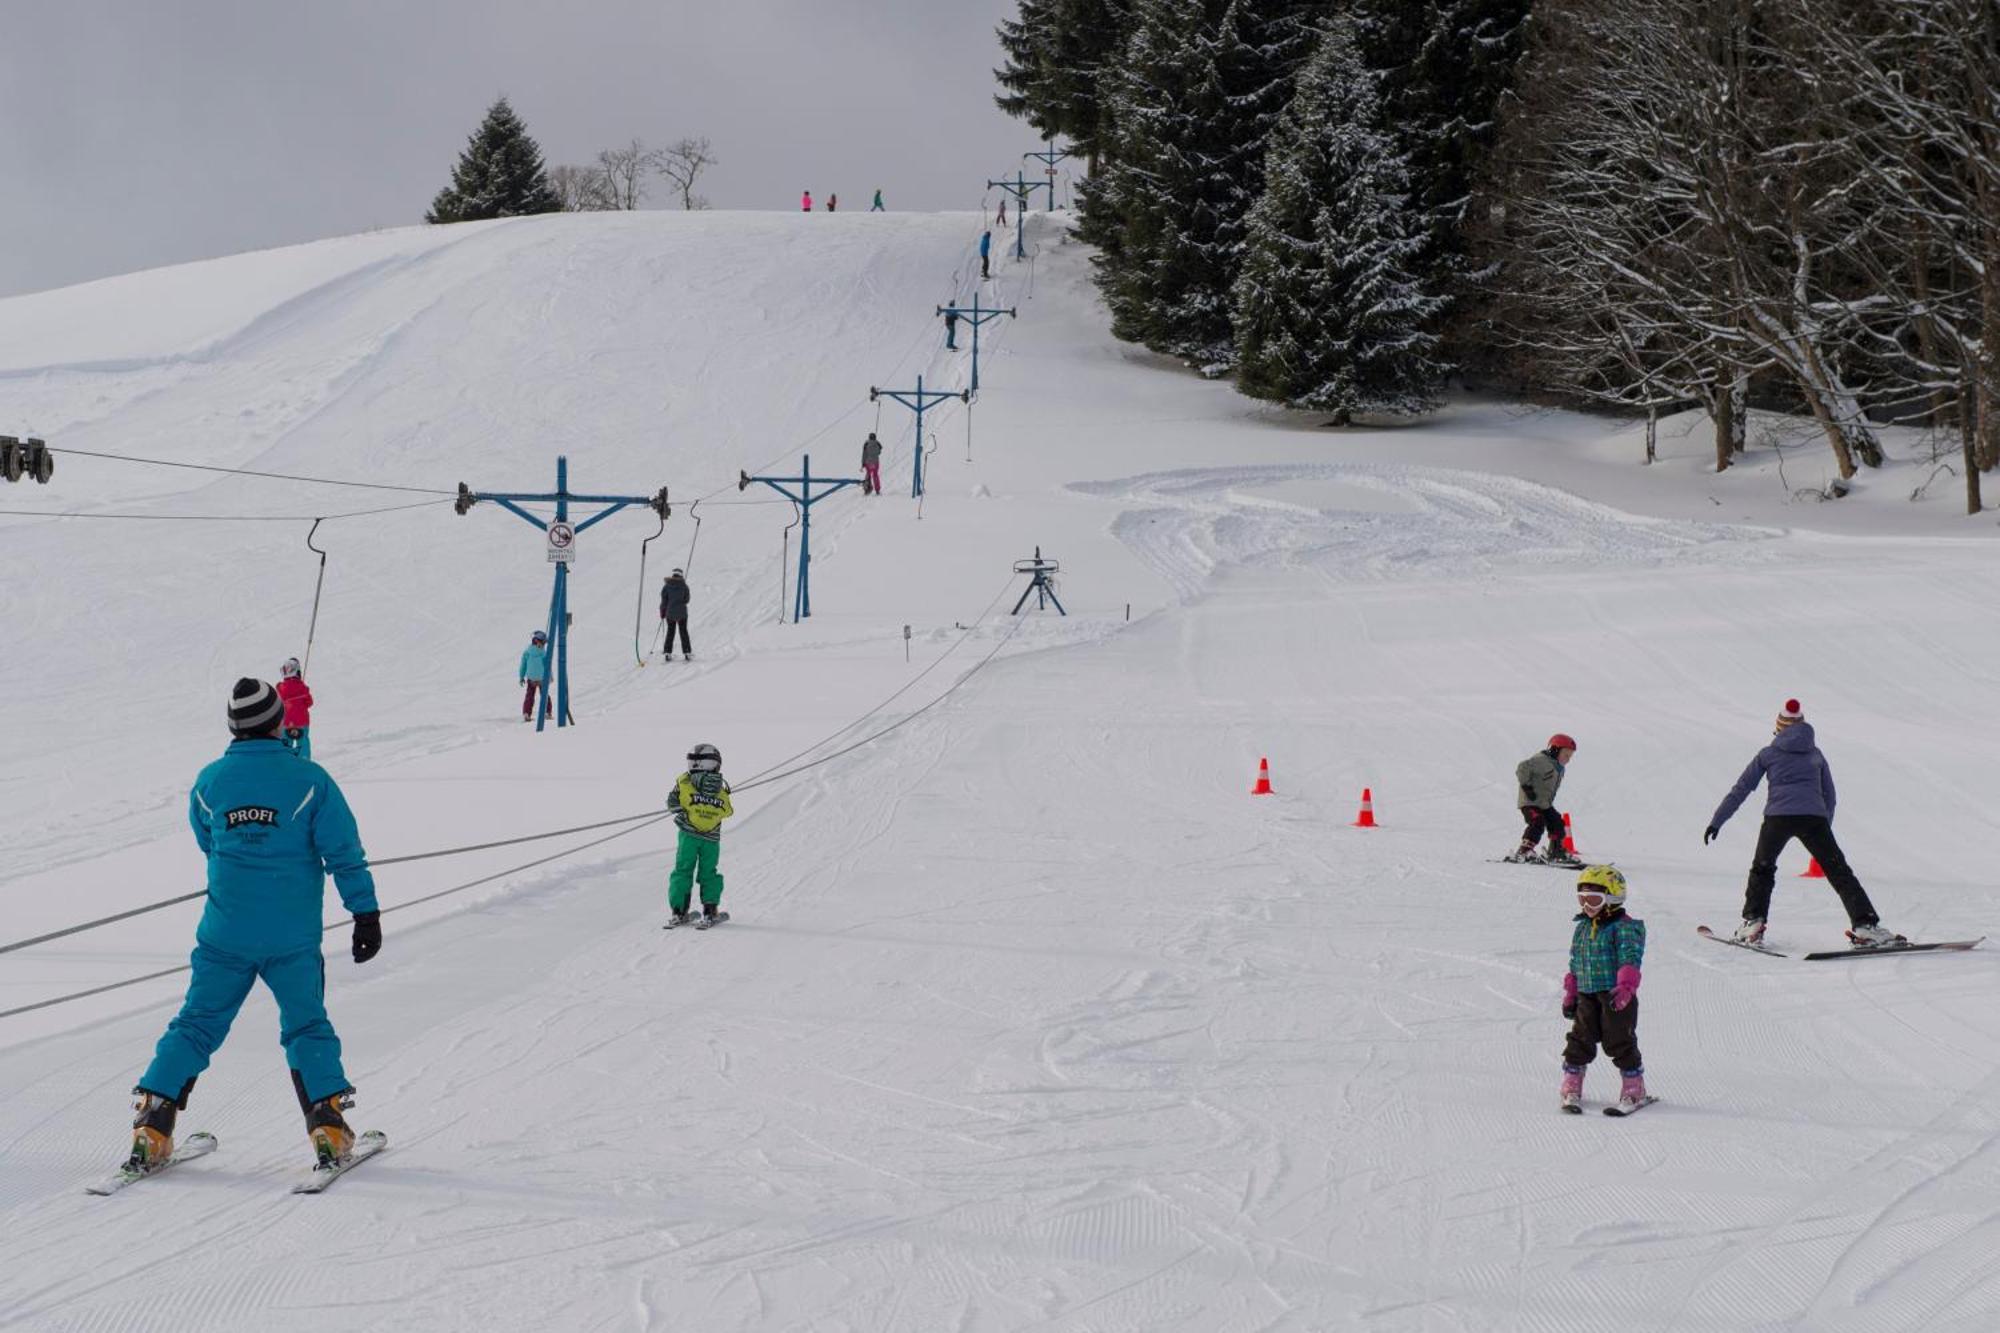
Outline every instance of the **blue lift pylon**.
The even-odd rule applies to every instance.
[[[550,493],[508,493],[474,492],[461,481],[453,507],[462,516],[480,501],[492,501],[548,535],[549,558],[556,566],[547,633],[551,675],[544,678],[536,721],[536,731],[544,730],[552,710],[559,728],[570,724],[567,654],[568,633],[567,576],[577,534],[624,508],[641,504],[654,510],[663,522],[671,515],[666,486],[650,497],[572,494],[567,490],[567,457],[558,456],[556,490]],[[569,523],[569,505],[573,502],[608,506],[579,523]],[[555,502],[554,518],[545,521],[519,506],[534,502]]]
[[[1056,149],[1053,142],[1053,135],[1044,140],[1047,146],[1043,149],[1023,154],[1024,159],[1035,159],[1043,162],[1048,180],[1049,196],[1047,201],[1052,212],[1057,206],[1055,191],[1056,164],[1076,154],[1075,148]]]
[[[810,616],[809,581],[809,538],[811,505],[847,486],[861,484],[862,478],[815,478],[811,476],[809,454],[802,457],[802,474],[797,477],[752,476],[739,469],[739,492],[752,483],[765,484],[799,506],[801,538],[794,612],[794,624]],[[795,484],[801,488],[796,493],[785,488]],[[815,485],[827,488],[815,494],[813,489]]]
[[[954,398],[970,403],[970,391],[950,392],[924,389],[923,378],[920,374],[914,390],[895,390],[870,387],[869,400],[873,402],[885,397],[913,410],[916,417],[916,440],[912,479],[912,498],[921,498],[923,494],[923,461],[924,457],[923,418],[925,411],[935,403]]]
[[[1014,573],[1026,573],[1032,576],[1030,583],[1024,590],[1010,614],[1018,615],[1031,594],[1037,596],[1039,610],[1052,603],[1066,619],[1066,612],[1057,598],[1052,576],[1060,570],[1059,561],[1043,559],[1038,545],[1032,558],[1014,562]]]
[[[976,287],[970,308],[954,304],[937,307],[937,315],[967,320],[972,325],[972,357],[969,395],[976,395],[979,388],[979,365],[980,331],[984,324],[1002,316],[1017,317],[1017,308],[982,307]]]
[[[988,188],[1000,188],[1006,191],[1017,201],[1016,213],[1017,233],[1014,257],[1018,260],[1025,258],[1024,235],[1024,220],[1029,196],[1034,189],[1048,189],[1053,196],[1053,182],[1027,182],[1023,171],[1017,171],[1016,181],[988,180]]]

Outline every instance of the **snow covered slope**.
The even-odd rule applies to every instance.
[[[1770,461],[1707,479],[1693,438],[1647,473],[1629,430],[1468,402],[1419,429],[1322,433],[1109,340],[1078,247],[1044,226],[1034,265],[1001,263],[982,293],[1021,311],[986,330],[978,407],[940,409],[924,507],[909,499],[909,414],[884,408],[888,495],[841,494],[815,512],[813,618],[777,625],[786,506],[737,470],[853,474],[876,387],[962,385],[932,307],[972,292],[974,216],[637,214],[384,233],[0,302],[0,428],[80,449],[434,489],[546,490],[563,451],[577,490],[675,495],[639,586],[643,510],[585,532],[574,587],[577,728],[537,735],[518,723],[512,658],[547,608],[539,535],[495,507],[61,456],[54,486],[6,489],[9,507],[126,513],[299,515],[297,522],[0,519],[1,943],[200,887],[181,812],[190,775],[220,749],[227,684],[302,651],[317,565],[302,543],[311,515],[420,504],[321,526],[329,571],[313,659],[315,753],[343,783],[379,858],[584,823],[655,808],[691,742],[719,743],[734,781],[908,723],[804,773],[743,791],[723,846],[733,923],[712,933],[660,932],[670,831],[655,825],[538,867],[499,873],[601,834],[383,869],[385,906],[497,874],[493,882],[388,916],[382,957],[357,970],[332,936],[328,995],[361,1096],[355,1122],[388,1130],[391,1150],[315,1200],[284,1192],[307,1151],[260,994],[181,1121],[220,1135],[218,1154],[106,1201],[79,1192],[123,1147],[125,1095],[180,993],[174,977],[0,1021],[0,1326],[36,1329],[1988,1329],[2000,1322],[1994,954],[1804,964],[1717,948],[1692,929],[1734,920],[1756,808],[1704,849],[1699,831],[1787,695],[1802,697],[1841,782],[1841,836],[1888,924],[1918,937],[1983,934],[1994,920],[1995,535],[1875,491],[1836,506],[1791,505]],[[1640,1033],[1657,1105],[1629,1122],[1554,1113],[1571,897],[1565,875],[1490,863],[1515,837],[1512,766],[1558,727],[1582,741],[1564,796],[1585,854],[1619,861],[1650,931]],[[195,904],[0,957],[0,1010],[176,965],[189,947]],[[636,666],[631,643],[670,564],[690,567],[697,661]],[[1779,885],[1771,941],[1794,952],[1838,943],[1838,905],[1793,854]],[[1064,617],[1007,617],[1034,546],[1063,561]],[[1384,827],[1349,828],[1364,785]],[[1266,753],[1280,794],[1245,794]]]

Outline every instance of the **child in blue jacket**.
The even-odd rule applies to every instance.
[[[529,721],[532,717],[538,690],[545,690],[548,675],[547,636],[543,630],[535,630],[531,637],[531,642],[521,655],[518,671],[518,683],[526,687],[522,707],[522,722]]]
[[[1636,1034],[1645,932],[1644,923],[1625,914],[1627,884],[1621,872],[1609,864],[1585,868],[1577,883],[1579,910],[1572,934],[1569,968],[1563,982],[1563,1016],[1573,1021],[1563,1053],[1562,1104],[1565,1111],[1579,1114],[1585,1069],[1601,1046],[1623,1076],[1617,1110],[1628,1112],[1647,1101],[1642,1060]]]

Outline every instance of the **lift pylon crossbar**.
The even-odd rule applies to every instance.
[[[979,388],[979,365],[980,331],[984,324],[1002,316],[1017,317],[1017,308],[982,307],[979,294],[975,288],[972,305],[967,307],[954,304],[937,307],[937,313],[967,320],[972,325],[972,364],[968,395],[976,395]]]
[[[490,501],[546,533],[555,524],[567,525],[571,533],[579,533],[626,507],[645,506],[655,511],[663,522],[670,516],[669,491],[665,486],[652,496],[580,495],[567,490],[567,456],[558,456],[556,491],[548,493],[475,492],[461,481],[454,504],[455,513],[465,515],[480,501]],[[569,685],[567,667],[568,624],[567,589],[568,561],[558,561],[556,565],[547,631],[548,673],[544,678],[536,720],[536,731],[544,731],[552,711],[558,728],[569,725]],[[607,505],[604,509],[577,523],[569,523],[569,507],[571,503]],[[555,503],[555,515],[547,520],[522,508],[522,503]]]
[[[912,480],[912,498],[920,498],[923,494],[923,462],[924,456],[923,415],[932,405],[953,398],[969,403],[971,398],[970,391],[950,392],[924,389],[923,377],[919,374],[915,389],[895,390],[870,387],[869,398],[871,402],[887,398],[913,410],[916,417],[916,438]]]
[[[862,484],[862,478],[816,478],[811,475],[809,454],[802,457],[802,471],[798,477],[752,476],[739,469],[739,493],[755,482],[764,484],[800,507],[800,547],[794,611],[794,624],[810,616],[809,581],[809,542],[811,506],[847,486]],[[815,486],[825,488],[814,492]]]
[[[1024,235],[1024,218],[1030,194],[1037,189],[1048,189],[1053,197],[1053,182],[1027,182],[1024,173],[1017,171],[1017,177],[1014,181],[992,180],[987,181],[988,188],[1000,188],[1008,192],[1016,201],[1017,236],[1014,257],[1018,260],[1025,258]]]

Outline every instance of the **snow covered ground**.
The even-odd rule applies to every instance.
[[[385,917],[386,950],[364,969],[330,936],[329,993],[368,1125],[392,1148],[318,1199],[285,1192],[307,1155],[266,998],[254,997],[181,1122],[220,1135],[218,1154],[106,1201],[79,1191],[123,1151],[128,1090],[181,991],[175,976],[0,1021],[0,1327],[31,1329],[1987,1330],[2000,1325],[2000,1026],[1991,953],[1806,964],[1717,948],[1692,927],[1734,921],[1757,806],[1704,849],[1699,831],[1787,695],[1802,697],[1841,783],[1841,837],[1888,924],[1915,937],[1977,936],[1995,921],[1996,525],[1943,490],[1913,504],[1924,446],[1836,505],[1792,501],[1827,468],[1818,445],[1708,476],[1701,431],[1669,429],[1662,464],[1643,469],[1635,429],[1469,401],[1416,428],[1322,432],[1108,339],[1080,249],[1039,218],[1034,264],[998,263],[984,294],[1021,310],[986,330],[978,407],[940,409],[924,507],[909,499],[910,415],[884,408],[888,495],[829,499],[814,518],[813,618],[778,625],[784,505],[737,470],[853,473],[878,387],[964,383],[931,309],[972,292],[974,215],[593,215],[375,234],[0,302],[0,429],[70,448],[431,489],[546,490],[563,451],[576,490],[675,496],[639,587],[643,509],[585,532],[573,590],[577,728],[538,735],[519,725],[513,659],[548,604],[539,534],[489,504],[457,518],[442,494],[371,492],[60,456],[55,484],[0,491],[5,507],[126,514],[304,516],[276,523],[0,518],[0,944],[200,887],[182,812],[188,779],[221,749],[227,685],[303,650],[317,564],[302,542],[311,516],[419,504],[321,526],[330,561],[312,664],[316,756],[343,782],[378,858],[564,827],[656,808],[691,742],[719,743],[734,781],[910,720],[877,741],[741,795],[723,846],[733,923],[708,934],[660,932],[671,829],[657,824],[534,868],[500,874],[601,833],[382,870],[385,907],[497,874],[493,882]],[[1582,742],[1563,795],[1585,855],[1618,860],[1650,931],[1640,1033],[1657,1106],[1629,1121],[1555,1114],[1569,877],[1490,861],[1514,840],[1512,765],[1560,727]],[[0,1010],[174,966],[187,955],[196,903],[0,957]],[[1839,907],[1795,851],[1778,888],[1771,942],[1796,953],[1839,943]],[[660,574],[689,566],[697,661],[636,666]],[[1068,615],[1007,616],[1034,546],[1059,559]],[[1349,827],[1367,785],[1382,828]],[[1264,754],[1280,794],[1246,795]]]

